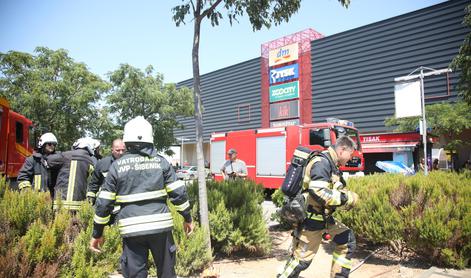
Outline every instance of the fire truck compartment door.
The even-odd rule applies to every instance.
[[[211,173],[215,174],[219,174],[221,172],[220,168],[224,165],[226,158],[226,141],[214,141],[216,142],[211,142],[210,154],[211,168]]]
[[[257,176],[284,176],[286,172],[286,136],[274,136],[272,137],[261,137],[256,139],[256,170]]]

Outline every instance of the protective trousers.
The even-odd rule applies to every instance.
[[[317,222],[318,229],[302,230],[293,234],[292,253],[285,266],[283,271],[276,277],[281,278],[294,278],[299,277],[300,272],[308,268],[317,252],[322,241],[322,236],[325,231],[332,236],[336,246],[333,255],[330,278],[348,277],[352,264],[351,259],[356,243],[353,231],[341,223],[330,217],[327,221],[319,220],[309,220]],[[308,225],[312,227],[314,225]]]
[[[157,270],[157,276],[160,278],[172,278],[176,277],[175,269],[176,255],[175,253],[176,249],[171,231],[163,232],[158,234],[123,238],[123,253],[121,259],[121,267],[123,276],[127,278],[144,278],[148,277],[148,268],[147,264],[148,260],[149,250],[151,251]]]

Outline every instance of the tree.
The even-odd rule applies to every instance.
[[[212,26],[216,26],[223,17],[222,12],[218,8],[224,9],[231,25],[233,22],[237,22],[239,17],[247,15],[254,31],[259,30],[263,27],[270,28],[272,24],[278,25],[283,22],[287,22],[292,15],[297,12],[300,7],[301,0],[283,1],[285,0],[268,0],[264,1],[250,0],[182,0],[182,4],[172,8],[173,18],[177,26],[184,24],[187,17],[191,19],[194,23],[193,43],[192,54],[194,115],[196,128],[198,181],[201,224],[206,230],[206,239],[210,251],[211,247],[210,242],[206,187],[204,169],[203,142],[203,123],[201,107],[202,107],[200,82],[199,59],[199,48],[201,24],[206,17],[209,20]],[[343,6],[348,6],[350,0],[338,0]]]
[[[36,47],[34,55],[28,53],[13,51],[6,53],[0,53],[0,94],[9,100],[13,109],[31,119],[41,132],[51,131],[58,137],[60,147],[67,150],[76,139],[86,134],[97,122],[97,114],[95,104],[100,98],[101,94],[108,89],[108,84],[99,77],[88,70],[85,64],[75,62],[64,49],[52,50],[45,47]]]
[[[458,54],[454,59],[451,65],[454,70],[460,70],[461,72],[460,79],[458,87],[460,94],[467,103],[471,106],[471,33],[468,33],[466,36]],[[466,14],[463,23],[469,28],[471,28],[471,4],[466,7]]]
[[[113,112],[112,114],[109,106],[104,105],[97,108],[96,111],[97,117],[96,122],[97,123],[90,127],[89,132],[91,137],[99,139],[101,142],[100,153],[104,156],[111,154],[111,145],[113,140],[117,138],[122,138],[123,132],[123,126],[116,125],[116,121],[112,121]]]
[[[177,89],[175,84],[164,84],[163,77],[160,73],[154,74],[154,69],[149,65],[144,72],[127,64],[122,64],[120,67],[109,75],[112,86],[110,93],[107,97],[107,101],[109,105],[109,110],[114,112],[111,114],[116,116],[116,124],[121,127],[128,121],[133,118],[140,115],[147,119],[153,127],[155,147],[159,150],[163,150],[174,143],[173,129],[182,125],[176,120],[177,116],[191,116],[193,112],[193,108],[191,98],[191,90],[184,88]]]
[[[471,106],[462,100],[455,103],[440,103],[426,106],[426,119],[428,128],[432,129],[431,133],[438,136],[442,136],[449,142],[445,145],[445,149],[455,153],[458,146],[469,143],[459,139],[460,134],[466,129],[471,128]],[[396,131],[404,132],[416,130],[419,125],[419,119],[422,117],[415,117],[403,118],[397,119],[393,117],[386,119],[385,126],[397,126]]]

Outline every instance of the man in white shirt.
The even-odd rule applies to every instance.
[[[227,154],[229,158],[224,164],[221,168],[221,173],[225,181],[226,180],[234,180],[239,178],[244,179],[247,177],[247,170],[246,165],[244,161],[237,158],[237,151],[234,149],[230,149],[227,153]]]

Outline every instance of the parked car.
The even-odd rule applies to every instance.
[[[197,166],[185,166],[180,169],[176,170],[176,175],[178,179],[186,180],[190,180],[198,178],[197,177]],[[207,168],[205,168],[205,176],[207,177],[211,177],[211,174],[209,169]]]

